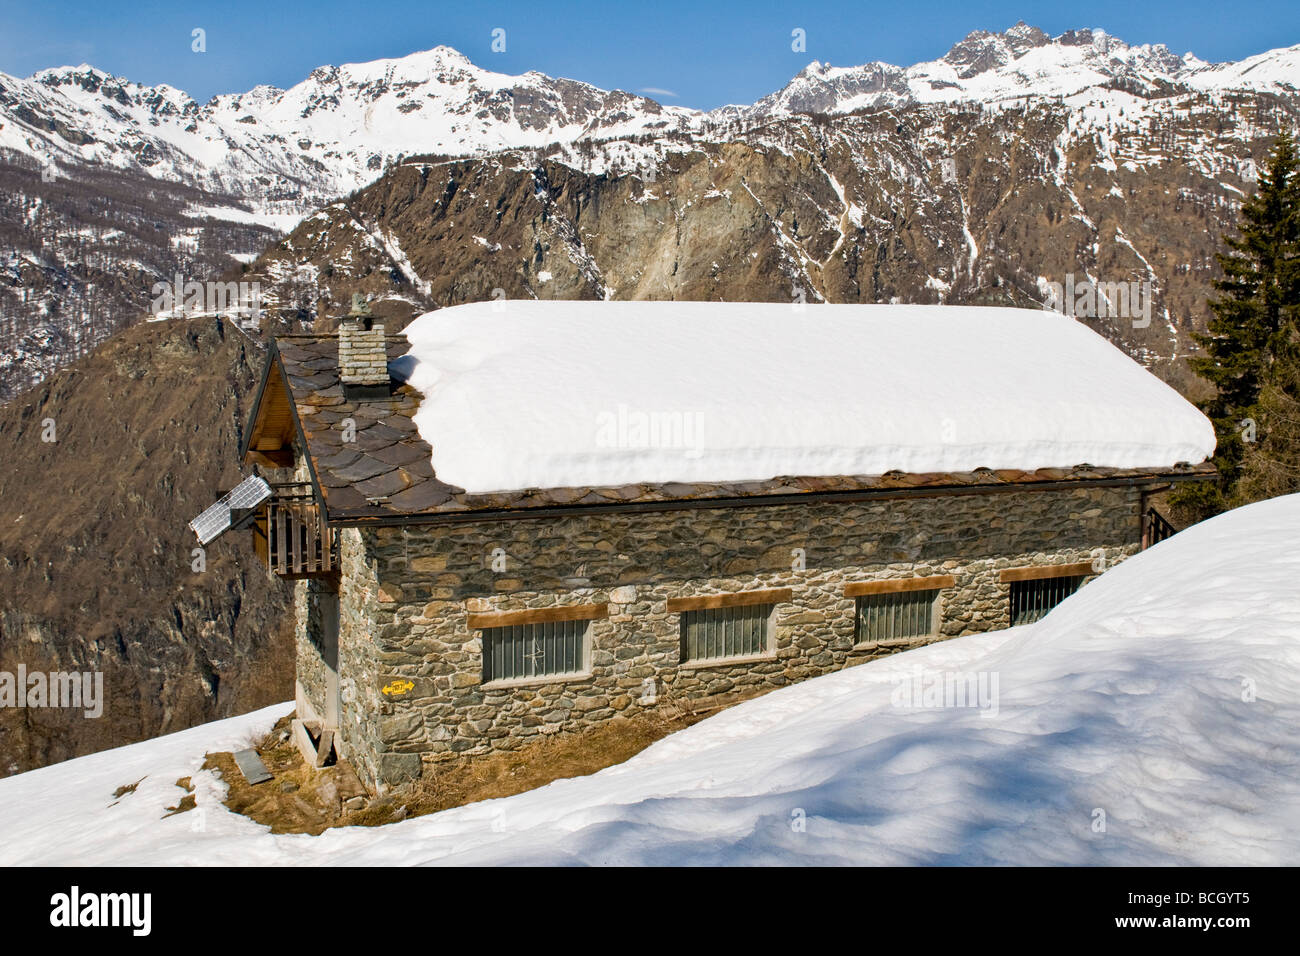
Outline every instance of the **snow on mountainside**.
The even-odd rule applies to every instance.
[[[1211,65],[1202,65],[1190,78],[1190,84],[1202,90],[1253,89],[1265,90],[1271,88],[1295,90],[1300,86],[1300,45],[1273,50],[1235,62]]]
[[[289,206],[302,210],[350,191],[377,177],[398,155],[414,152],[466,153],[572,141],[584,136],[622,136],[685,128],[696,114],[638,96],[533,72],[513,77],[481,69],[455,50],[444,46],[400,58],[319,68],[288,91],[261,85],[246,93],[221,95],[202,105],[172,86],[142,86],[85,65],[45,70],[24,81],[0,73],[0,146],[56,163],[96,162],[119,167],[141,167],[153,175],[256,200],[267,213]]]
[[[1300,46],[1270,51],[1237,63],[1209,65],[1190,54],[1175,55],[1161,45],[1131,46],[1099,30],[1070,31],[1055,38],[1022,23],[1003,33],[972,32],[941,59],[904,68],[880,62],[837,69],[815,61],[783,88],[749,106],[729,106],[707,113],[662,105],[648,98],[533,72],[514,77],[480,68],[459,52],[444,46],[398,58],[320,68],[288,91],[262,85],[245,93],[218,95],[204,105],[172,86],[143,86],[85,65],[44,70],[25,80],[0,74],[0,147],[55,163],[93,162],[127,168],[254,200],[267,216],[315,206],[374,180],[396,158],[414,153],[465,154],[645,134],[698,133],[707,123],[738,119],[753,122],[800,112],[840,113],[912,103],[996,102],[1021,97],[1054,97],[1111,85],[1137,92],[1300,88]]]
[[[717,112],[757,119],[812,112],[835,114],[915,103],[997,103],[1026,97],[1049,98],[1109,87],[1143,95],[1230,90],[1296,90],[1300,85],[1300,46],[1273,50],[1236,63],[1208,64],[1191,54],[1175,55],[1162,44],[1131,46],[1099,29],[1069,31],[1053,39],[1039,29],[1021,23],[1001,34],[974,31],[939,59],[905,68],[879,62],[840,68],[814,61],[785,87],[748,107],[729,107]]]
[[[262,86],[242,94],[217,96],[204,105],[172,86],[145,87],[86,65],[45,70],[26,80],[0,74],[0,315],[0,402],[31,386],[145,314],[155,281],[214,279],[254,259],[266,245],[315,209],[377,178],[404,152],[473,153],[510,146],[540,146],[587,137],[638,136],[680,130],[692,114],[633,95],[533,73],[513,77],[482,70],[448,47],[396,59],[318,69],[288,91]],[[126,221],[127,240],[101,226],[105,207]]]
[[[671,177],[681,158],[711,149],[710,164],[725,171],[734,144],[754,152],[739,189],[704,182],[695,205],[657,204],[663,189],[636,194],[641,233],[652,234],[658,222],[681,223],[672,243],[705,245],[692,225],[721,197],[728,207],[743,207],[781,155],[805,149],[813,163],[783,174],[761,209],[783,247],[781,299],[808,289],[816,299],[1042,304],[1035,288],[1071,272],[1083,278],[1150,281],[1156,319],[1123,331],[1129,353],[1147,363],[1173,364],[1190,349],[1188,333],[1202,326],[1214,241],[1229,226],[1273,135],[1300,117],[1300,46],[1217,66],[1155,46],[1130,46],[1098,30],[1071,31],[1055,38],[1021,23],[1004,33],[972,32],[940,59],[906,68],[880,63],[845,68],[813,63],[786,86],[755,104],[698,112],[535,72],[513,77],[483,69],[448,47],[367,63],[320,67],[287,91],[265,86],[200,103],[173,86],[143,86],[86,65],[45,70],[26,80],[0,74],[0,275],[0,397],[5,402],[144,315],[158,280],[232,278],[279,234],[315,211],[401,168],[408,159],[483,156],[529,167],[553,159],[594,179]],[[287,321],[312,321],[321,279],[376,254],[335,241],[332,248],[352,260],[300,262],[283,249],[270,299],[298,304]],[[744,236],[707,253],[712,272],[736,287],[707,291],[731,299],[771,297],[759,268],[726,253],[753,244]],[[423,294],[439,277],[426,273],[395,289],[337,289],[403,296],[417,309],[480,298],[484,291],[462,280],[452,298]],[[833,224],[838,240],[827,250],[808,248],[807,225]],[[691,297],[674,267],[655,297]],[[825,115],[833,113],[851,157],[826,142]],[[506,276],[493,284],[508,289],[518,281],[518,260],[498,255]],[[590,238],[572,223],[561,238],[567,247]],[[575,250],[590,278],[608,267]],[[1107,207],[1133,211],[1119,229]],[[408,272],[397,263],[376,263],[388,276]],[[949,264],[951,250],[962,250],[964,267]],[[843,203],[821,196],[826,183]],[[546,297],[567,295],[553,282]]]
[[[200,768],[204,752],[245,746],[289,710],[289,704],[0,780],[0,863],[193,865],[650,864],[1294,865],[1300,862],[1300,637],[1300,554],[1292,543],[1300,523],[1300,495],[1250,505],[1191,528],[1107,572],[1034,625],[941,642],[774,691],[663,739],[627,762],[593,775],[378,828],[333,829],[320,836],[277,835],[222,806],[224,783]],[[184,776],[192,779],[198,809],[164,817],[185,793],[175,782]],[[943,689],[959,680],[983,690],[964,703]],[[135,791],[114,799],[116,789],[139,781]]]

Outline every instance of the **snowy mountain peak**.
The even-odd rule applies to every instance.
[[[516,77],[482,69],[457,50],[444,45],[402,57],[319,67],[288,90],[262,84],[244,93],[219,94],[203,105],[171,86],[143,86],[87,65],[43,70],[26,80],[0,75],[0,153],[6,150],[65,165],[87,162],[132,169],[255,201],[298,195],[302,210],[366,184],[402,155],[436,153],[464,154],[512,147],[540,147],[593,135],[618,136],[693,129],[702,114],[534,71]]]
[[[1030,27],[1022,21],[1010,29],[1000,34],[983,31],[973,31],[948,51],[942,59],[957,69],[963,78],[969,78],[985,71],[1005,65],[1031,49],[1045,45],[1051,42],[1048,36],[1036,27]]]
[[[971,79],[985,72],[1025,67],[1037,74],[1046,71],[1068,74],[1089,70],[1103,76],[1113,77],[1135,71],[1159,75],[1168,79],[1176,78],[1186,67],[1183,58],[1173,54],[1163,44],[1132,46],[1098,28],[1070,30],[1053,39],[1039,28],[1026,25],[1022,22],[1000,34],[976,31],[954,46],[941,60],[957,69],[960,79]],[[920,64],[913,70],[920,70],[929,64]]]
[[[60,83],[72,81],[79,77],[93,77],[101,80],[108,79],[113,79],[112,75],[84,62],[76,66],[67,65],[40,70],[31,76],[32,80],[56,85]],[[125,78],[120,81],[126,83]]]
[[[727,108],[726,113],[758,120],[804,112],[844,113],[916,103],[995,102],[1035,97],[1069,96],[1096,88],[1117,87],[1145,97],[1181,90],[1300,88],[1300,47],[1273,50],[1239,62],[1211,65],[1191,54],[1176,55],[1163,44],[1131,45],[1099,28],[1072,29],[1054,37],[1022,21],[1002,32],[974,31],[957,43],[942,58],[905,68],[880,62],[839,69],[814,60],[784,87],[750,107]]]
[[[698,132],[707,119],[750,122],[802,113],[838,114],[916,104],[1001,101],[1066,96],[1108,86],[1146,97],[1180,90],[1300,88],[1300,47],[1272,51],[1235,63],[1211,65],[1158,44],[1131,46],[1100,29],[1070,30],[1054,38],[1022,21],[1002,32],[972,31],[939,59],[905,68],[879,61],[841,68],[813,59],[785,87],[748,106],[726,107],[708,114],[537,72],[511,76],[484,69],[445,44],[401,57],[319,67],[289,90],[263,84],[246,92],[218,95],[202,105],[174,86],[143,86],[86,64],[42,70],[26,80],[0,75],[0,148],[65,165],[86,162],[131,169],[260,202],[292,196],[305,208],[365,185],[401,156],[437,153],[460,155],[508,148],[548,146],[582,139]]]
[[[98,93],[115,98],[127,96],[127,92],[133,85],[127,79],[116,77],[91,65],[83,63],[77,66],[63,66],[39,71],[31,77],[31,81],[52,89],[75,87],[89,93]]]

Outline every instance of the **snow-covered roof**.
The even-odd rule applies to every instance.
[[[890,472],[964,472],[980,468],[1025,470],[1077,466],[1162,469],[1205,460],[1216,447],[1212,424],[1181,396],[1079,321],[1052,312],[1003,308],[907,305],[802,305],[775,303],[499,301],[458,306],[425,314],[405,329],[411,350],[390,367],[423,395],[414,418],[439,480],[478,493],[533,488],[607,487],[635,483],[763,481],[780,476],[880,475]]]

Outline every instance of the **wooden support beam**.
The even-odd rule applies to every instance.
[[[284,572],[288,570],[286,550],[286,539],[288,535],[288,526],[286,510],[277,507],[275,514],[277,545],[277,568]]]
[[[553,622],[602,619],[608,617],[608,604],[586,604],[512,611],[473,613],[468,614],[468,625],[470,629],[480,629]]]
[[[1081,562],[1072,564],[1031,566],[1001,570],[999,577],[1000,582],[1004,583],[1062,577],[1086,576],[1098,573],[1091,562]]]
[[[668,599],[666,609],[669,613],[789,602],[792,598],[793,592],[791,588],[772,589]]]
[[[853,583],[845,585],[843,592],[845,597],[856,597],[880,594],[942,589],[955,586],[955,577],[951,575],[905,578]]]
[[[266,450],[250,449],[246,455],[246,461],[259,464],[269,467],[280,468],[292,467],[294,463],[294,454],[292,448],[268,449]]]

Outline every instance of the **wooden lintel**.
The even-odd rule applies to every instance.
[[[789,602],[794,594],[790,587],[774,589],[667,599],[666,611],[670,613]]]
[[[468,628],[473,629],[482,629],[542,623],[600,619],[608,617],[608,605],[603,603],[528,609],[512,611],[472,613],[468,614]]]
[[[843,593],[845,597],[856,597],[887,593],[893,593],[943,589],[955,586],[956,581],[954,575],[939,575],[937,576],[905,578],[852,583],[845,585]]]
[[[999,578],[1000,582],[1004,583],[1051,578],[1085,576],[1098,573],[1091,562],[1081,562],[1072,564],[1031,566],[1001,570]]]

